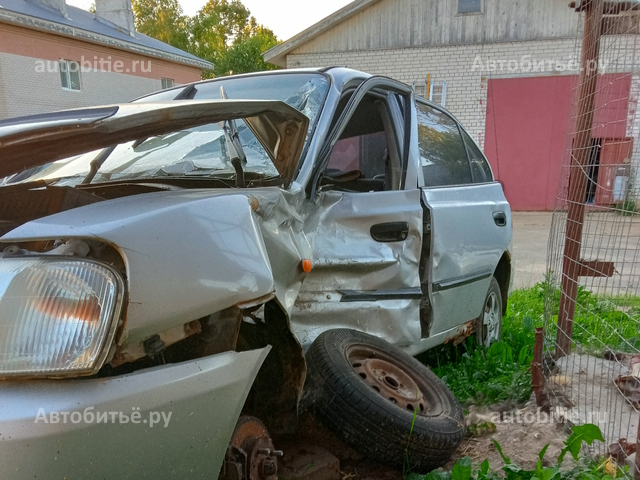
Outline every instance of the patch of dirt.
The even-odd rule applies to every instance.
[[[479,434],[466,437],[454,455],[443,468],[449,471],[455,462],[463,456],[469,456],[474,465],[478,465],[488,458],[491,468],[498,470],[505,464],[492,441],[495,440],[499,443],[505,456],[509,457],[511,461],[527,469],[534,469],[537,463],[539,451],[546,445],[550,445],[545,456],[544,465],[555,463],[569,433],[565,425],[555,422],[550,415],[539,411],[534,402],[530,402],[522,408],[505,408],[501,405],[490,407],[469,407],[466,421],[468,426],[474,425]],[[495,424],[495,431],[490,427]],[[564,461],[569,465],[569,458]]]
[[[563,418],[571,424],[596,423],[601,429],[606,443],[599,445],[598,450],[603,454],[606,447],[624,438],[630,443],[636,443],[638,428],[638,416],[636,410],[621,393],[630,393],[616,385],[616,379],[634,374],[630,362],[631,356],[619,355],[604,359],[589,355],[576,353],[557,359],[554,374],[548,380],[549,393],[556,406],[555,413],[558,418]]]
[[[279,439],[274,439],[276,445],[294,442],[298,445],[315,444],[320,445],[340,460],[340,470],[341,480],[403,480],[402,472],[390,467],[382,465],[365,458],[352,448],[345,444],[315,418],[312,414],[305,412],[300,417],[298,432],[294,437],[283,437]]]
[[[585,355],[573,354],[555,361],[552,374],[547,380],[547,391],[552,401],[552,415],[541,411],[536,407],[534,397],[524,406],[506,403],[488,407],[466,406],[466,421],[469,433],[452,457],[442,467],[448,472],[459,458],[469,456],[476,469],[487,458],[493,470],[501,470],[504,462],[493,441],[499,442],[505,456],[523,468],[531,470],[537,465],[539,452],[548,444],[548,448],[543,462],[546,467],[556,462],[573,425],[585,423],[599,424],[605,438],[605,444],[599,442],[588,450],[593,454],[605,454],[609,445],[626,438],[629,443],[635,443],[638,424],[638,416],[634,408],[621,393],[615,381],[630,375],[637,375],[627,357],[618,355],[603,359]],[[310,414],[306,413],[301,416],[299,432],[293,439],[297,444],[314,443],[320,445],[340,460],[340,470],[341,480],[400,480],[404,478],[403,472],[368,460],[343,443]],[[563,468],[571,468],[575,463],[569,454],[564,460]],[[627,463],[633,462],[633,454],[625,459]]]

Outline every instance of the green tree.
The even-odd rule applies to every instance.
[[[180,49],[190,51],[190,41],[191,19],[184,15],[181,7],[177,0],[132,0],[132,5],[135,17],[135,23],[137,31]]]
[[[232,73],[243,73],[275,68],[265,63],[262,58],[262,53],[278,43],[276,36],[271,30],[259,24],[246,7],[238,0],[209,0],[192,20],[191,37],[191,52],[195,55],[210,61],[214,64],[214,76],[228,75]]]
[[[230,48],[226,49],[215,67],[215,73],[218,75],[224,75],[244,73],[276,69],[276,66],[265,62],[262,57],[262,53],[271,48],[279,43],[276,36],[271,30],[259,25],[254,27],[250,28],[249,32],[234,40]]]
[[[214,72],[204,72],[203,77],[220,76],[235,73],[244,73],[278,68],[263,61],[262,53],[278,43],[277,37],[271,30],[259,24],[246,7],[238,0],[210,0],[192,17],[185,16],[177,0],[132,0],[137,31],[193,54],[214,64]]]

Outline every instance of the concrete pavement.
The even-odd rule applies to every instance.
[[[512,248],[512,261],[515,261],[515,274],[513,284],[514,289],[530,287],[543,280],[547,267],[547,246],[552,217],[552,212],[513,212],[512,217],[513,227]]]

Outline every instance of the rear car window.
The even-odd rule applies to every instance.
[[[468,134],[463,129],[462,133],[469,157],[471,171],[474,183],[486,183],[494,181],[490,166],[482,153]]]
[[[459,185],[472,183],[471,173],[465,148],[456,122],[447,114],[428,105],[417,103],[419,152],[424,175],[425,187],[436,186]]]

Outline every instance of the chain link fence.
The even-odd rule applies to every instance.
[[[574,6],[581,19],[574,55],[581,60],[580,74],[575,77],[573,110],[571,116],[560,184],[548,243],[543,364],[552,412],[560,420],[575,424],[594,423],[601,427],[606,443],[593,446],[593,453],[612,456],[621,462],[634,453],[637,440],[640,404],[640,196],[640,113],[637,108],[640,91],[640,39],[638,2],[583,1]]]

